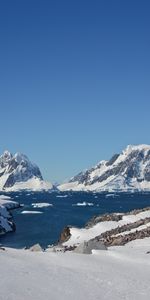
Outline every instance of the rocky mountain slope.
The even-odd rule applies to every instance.
[[[27,156],[23,154],[19,153],[17,153],[13,156],[10,152],[6,151],[0,157],[0,190],[6,190],[6,191],[25,189],[35,190],[48,189],[52,189],[53,187],[51,183],[46,183],[43,179],[42,175],[39,168],[29,160]]]
[[[130,145],[120,154],[116,154],[108,161],[101,161],[94,167],[90,169],[80,173],[76,176],[70,179],[70,181],[66,183],[59,186],[59,189],[62,191],[68,190],[79,191],[137,191],[150,191],[150,145],[142,145],[134,146]]]

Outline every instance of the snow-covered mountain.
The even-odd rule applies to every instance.
[[[30,162],[30,161],[26,155],[19,153],[17,153],[13,156],[10,152],[6,151],[0,157],[0,190],[12,191],[17,190],[23,189],[38,190],[47,189],[45,190],[51,189],[53,188],[52,184],[44,181],[39,168],[34,164]]]
[[[130,145],[120,154],[116,154],[108,161],[101,161],[94,167],[90,169],[80,173],[76,176],[70,179],[70,181],[59,186],[58,188],[62,191],[70,190],[79,191],[130,191],[134,190],[141,191],[150,191],[150,145],[140,145],[134,146]]]

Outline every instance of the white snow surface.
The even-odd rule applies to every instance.
[[[49,300],[68,300],[72,299],[77,300],[133,300],[149,300],[150,292],[150,286],[149,282],[150,276],[150,254],[146,254],[150,249],[150,237],[143,240],[137,240],[129,243],[125,246],[113,247],[106,251],[100,250],[94,250],[92,255],[87,255],[71,253],[31,252],[28,250],[17,250],[8,248],[4,251],[0,251],[0,264],[1,268],[0,277],[0,300],[40,300],[44,299]]]
[[[25,182],[18,182],[13,186],[9,188],[5,189],[8,191],[12,191],[27,190],[36,191],[49,190],[53,188],[53,185],[51,183],[47,182],[44,181],[39,179],[39,178],[34,177],[30,179]]]

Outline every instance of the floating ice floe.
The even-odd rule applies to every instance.
[[[107,194],[106,193],[105,198],[114,197],[115,197],[115,194]]]
[[[22,211],[21,214],[42,214],[44,212],[38,211]]]
[[[67,195],[58,195],[55,197],[60,198],[67,198],[69,196]]]
[[[50,203],[45,203],[47,202],[43,203],[32,203],[32,206],[35,208],[40,208],[47,207],[51,207],[54,205]]]
[[[95,204],[88,202],[84,202],[86,201],[82,202],[80,204],[80,202],[76,204],[72,204],[72,206],[93,206]]]
[[[13,199],[9,196],[4,195],[0,195],[0,201],[1,199],[4,200],[10,200]]]

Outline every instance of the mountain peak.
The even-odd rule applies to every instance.
[[[146,150],[150,150],[150,145],[146,144],[140,144],[138,145],[128,145],[124,151],[127,152],[129,152],[139,150],[139,151]]]
[[[28,158],[25,154],[18,152],[16,154],[15,152],[14,159],[19,163],[21,163],[21,161],[28,161],[29,163],[29,159]]]
[[[23,154],[18,152],[13,156],[9,151],[5,151],[1,157],[0,155],[0,190],[14,189],[15,191],[15,187],[23,189],[27,188],[36,190],[43,189],[51,189],[52,185],[43,181],[43,178],[40,170],[37,165],[33,164],[28,158],[27,156]]]
[[[12,154],[7,150],[5,150],[1,157],[8,158],[8,159],[12,157]]]

